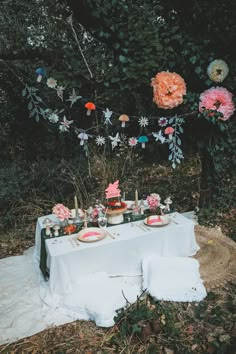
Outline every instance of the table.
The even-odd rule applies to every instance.
[[[155,228],[150,227],[145,231],[140,225],[142,221],[138,221],[109,227],[108,230],[115,238],[107,237],[101,241],[93,243],[80,243],[78,247],[72,244],[71,239],[77,235],[63,236],[59,238],[47,239],[45,243],[47,255],[47,264],[50,271],[49,285],[52,294],[63,296],[70,293],[76,283],[87,275],[99,272],[105,272],[110,276],[124,276],[131,275],[133,276],[142,274],[141,264],[143,259],[147,256],[154,254],[167,257],[178,256],[192,256],[198,251],[199,247],[196,242],[194,231],[194,222],[178,213],[169,214],[173,221],[167,226]],[[36,230],[36,241],[35,256],[39,261],[41,242],[41,231],[43,227],[44,217],[38,219]],[[52,220],[54,216],[49,216]]]

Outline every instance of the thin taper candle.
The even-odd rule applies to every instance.
[[[138,207],[138,192],[136,188],[135,195],[135,206]]]
[[[75,212],[77,218],[78,216],[78,203],[77,196],[75,196],[74,198]]]

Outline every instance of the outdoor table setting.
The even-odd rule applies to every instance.
[[[110,205],[114,206],[115,213],[109,213],[113,216],[107,219],[107,207],[102,217],[96,214],[99,220],[96,226],[86,214],[78,221],[78,207],[76,199],[74,216],[66,226],[59,226],[59,221],[58,215],[52,214],[38,218],[35,237],[35,256],[44,277],[44,281],[50,293],[51,301],[54,305],[62,308],[67,307],[67,312],[72,313],[75,318],[81,318],[81,305],[83,316],[86,312],[85,318],[93,318],[103,325],[111,323],[111,315],[99,319],[83,308],[91,306],[79,304],[79,296],[87,300],[91,293],[98,291],[91,288],[92,284],[100,284],[98,289],[109,289],[111,279],[125,279],[138,278],[139,285],[135,292],[136,297],[139,293],[143,283],[147,284],[148,273],[153,274],[158,273],[158,268],[164,267],[168,272],[168,266],[172,264],[173,270],[170,280],[180,276],[186,267],[187,262],[198,262],[187,257],[195,255],[199,248],[195,238],[194,229],[194,221],[189,219],[177,212],[170,212],[171,200],[167,198],[168,203],[163,207],[160,203],[160,197],[156,194],[152,194],[147,198],[148,204],[139,200],[136,190],[134,202],[114,203],[114,199]],[[153,204],[161,206],[159,214],[149,213]],[[198,275],[198,264],[194,264],[189,279],[193,279],[192,274]],[[157,266],[157,272],[149,269],[149,261]],[[184,301],[187,293],[178,295],[179,301]],[[175,298],[175,295],[168,292],[167,298]],[[113,314],[118,303],[125,303],[119,302],[113,304]],[[180,264],[179,273],[175,275],[175,268],[177,269]],[[189,296],[194,300],[199,299],[194,295]],[[126,280],[125,287],[129,290],[128,285],[129,281]],[[101,302],[109,291],[101,296]],[[72,312],[68,310],[68,305],[73,308]],[[94,215],[94,210],[90,210],[90,215]],[[113,186],[112,199],[114,197],[114,185]],[[200,288],[200,297],[204,293]],[[123,290],[118,290],[119,296]],[[142,279],[144,272],[146,279]],[[164,210],[169,213],[164,214]]]

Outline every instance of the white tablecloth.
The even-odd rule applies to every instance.
[[[59,237],[55,244],[55,239],[50,239],[46,240],[46,247],[48,258],[48,266],[50,270],[49,286],[53,295],[62,296],[70,294],[78,283],[88,275],[95,273],[106,273],[110,276],[118,276],[123,275],[130,276],[141,275],[141,263],[144,258],[151,255],[155,255],[167,257],[178,256],[191,256],[195,254],[199,248],[195,240],[194,227],[194,222],[177,213],[171,216],[176,223],[172,222],[167,226],[155,228],[150,227],[148,231],[145,231],[140,227],[141,221],[109,227],[107,229],[115,238],[107,237],[101,241],[93,243],[80,243],[79,248],[70,241],[75,235]],[[42,222],[46,217],[38,219],[36,231],[36,245],[35,256],[39,260],[40,248],[41,230],[43,226]],[[54,216],[49,216],[52,220]]]

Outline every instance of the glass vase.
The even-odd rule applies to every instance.
[[[69,220],[67,219],[63,220],[60,220],[60,227],[63,228],[69,225]]]

